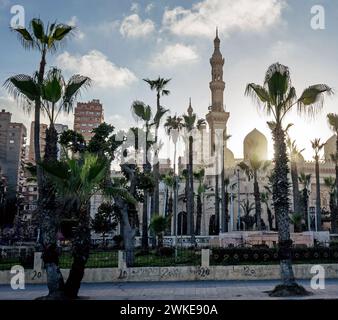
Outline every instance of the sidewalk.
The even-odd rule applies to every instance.
[[[265,291],[271,290],[279,281],[197,281],[195,282],[164,282],[120,283],[106,283],[82,284],[80,292],[80,296],[88,299],[107,300],[206,300],[258,300],[271,299]],[[27,285],[25,290],[12,290],[10,286],[1,285],[0,288],[0,300],[31,300],[47,294],[47,290],[46,285]],[[312,290],[310,287],[310,280],[298,281],[308,290],[315,293],[311,296],[300,299],[338,299],[338,280],[327,280],[325,290]]]

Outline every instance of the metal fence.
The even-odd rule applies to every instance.
[[[32,269],[34,264],[34,248],[26,247],[1,247],[0,250],[0,271],[6,270],[10,270],[13,266],[18,265],[28,269]]]

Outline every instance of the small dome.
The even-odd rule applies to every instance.
[[[253,130],[245,137],[243,145],[244,149],[244,160],[248,160],[254,156],[255,156],[259,157],[262,161],[267,159],[267,140],[264,134],[263,134],[255,128],[254,130]]]
[[[324,154],[326,162],[331,160],[331,154],[335,154],[336,152],[336,139],[337,139],[336,135],[333,135],[327,140],[325,145],[324,148]]]
[[[235,160],[233,152],[229,149],[227,147],[224,151],[224,167],[225,169],[235,167]]]

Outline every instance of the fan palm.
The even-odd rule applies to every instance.
[[[311,180],[311,174],[306,174],[302,172],[299,177],[299,183],[302,184],[303,188],[302,193],[302,200],[304,215],[305,220],[306,218],[308,230],[311,230],[311,226],[309,214],[308,209],[308,205],[310,192]]]
[[[157,237],[158,240],[157,247],[159,249],[163,247],[163,235],[165,231],[166,231],[170,224],[170,216],[165,216],[167,217],[156,215],[155,214],[151,220],[149,227],[154,233]]]
[[[159,77],[155,80],[147,79],[143,79],[149,86],[152,91],[156,91],[156,98],[157,114],[154,119],[155,129],[155,142],[156,146],[154,152],[154,167],[153,167],[155,183],[153,198],[154,204],[153,202],[154,212],[159,213],[159,166],[158,155],[159,149],[157,145],[158,143],[158,131],[162,117],[168,110],[162,107],[161,104],[160,97],[169,95],[170,91],[165,88],[172,79],[166,79]]]
[[[144,156],[143,169],[146,174],[149,174],[151,171],[151,166],[149,156],[149,151],[151,144],[150,139],[151,135],[150,130],[151,129],[152,113],[151,106],[147,105],[140,101],[134,101],[131,107],[133,115],[138,119],[143,121],[145,128],[145,141],[143,141],[144,150]],[[149,196],[149,190],[144,190],[143,214],[142,215],[142,248],[144,251],[148,251],[148,218]]]
[[[300,198],[299,188],[298,173],[298,163],[301,156],[301,154],[304,150],[305,149],[299,150],[294,139],[293,142],[288,135],[286,140],[287,146],[289,150],[290,163],[291,173],[292,186],[293,196],[293,205],[294,213],[301,213]]]
[[[331,177],[326,177],[325,176],[324,181],[325,186],[329,189],[330,199],[329,203],[330,203],[331,223],[331,232],[337,235],[338,231],[338,226],[337,207],[337,194],[336,183],[335,178]]]
[[[48,161],[53,161],[57,160],[57,133],[55,129],[55,124],[58,117],[61,112],[68,113],[72,111],[74,103],[81,92],[81,90],[90,86],[91,80],[87,77],[79,75],[74,75],[66,82],[62,74],[61,70],[53,67],[48,72],[41,85],[38,84],[36,76],[18,75],[8,78],[5,83],[6,88],[16,97],[25,100],[27,107],[33,104],[36,99],[40,99],[41,103],[41,109],[47,116],[50,122],[50,126],[46,133],[46,142],[45,159]]]
[[[198,188],[196,198],[197,196],[197,214],[196,219],[195,234],[200,236],[201,232],[201,227],[203,211],[202,197],[206,190],[206,186],[204,183],[205,174],[205,170],[203,168],[198,171],[199,172],[194,172],[194,177],[198,182]]]
[[[177,217],[178,211],[177,213],[178,201],[178,182],[176,166],[177,144],[178,141],[180,136],[180,133],[183,127],[182,118],[176,115],[174,116],[168,116],[164,125],[165,130],[169,137],[173,141],[174,145],[174,157],[173,161],[174,165],[174,177],[175,175],[174,193],[174,235],[177,236]]]
[[[248,163],[244,162],[239,163],[238,165],[242,171],[244,171],[249,180],[253,179],[254,189],[255,206],[256,214],[256,224],[257,230],[262,230],[261,221],[261,214],[262,210],[261,205],[261,196],[259,186],[258,175],[259,177],[259,172],[265,172],[271,164],[271,161],[266,161],[260,160],[257,155],[253,155],[249,160]]]
[[[331,157],[335,164],[335,171],[336,175],[335,180],[336,186],[336,190],[338,190],[338,114],[331,113],[327,115],[327,117],[328,123],[332,131],[335,133],[336,137],[336,150],[335,154],[331,155]],[[336,198],[335,212],[334,216],[338,219],[338,198]],[[337,224],[338,224],[338,222],[335,222],[334,225]]]
[[[79,290],[84,273],[85,266],[89,256],[90,242],[90,199],[100,188],[101,183],[104,181],[109,171],[109,161],[105,158],[101,158],[96,155],[85,153],[82,159],[73,159],[67,158],[65,162],[43,163],[42,166],[57,190],[58,195],[62,198],[67,206],[72,209],[75,214],[77,224],[72,243],[72,249],[73,263],[65,287],[65,295],[71,298],[76,298]]]
[[[30,50],[35,50],[39,52],[40,58],[39,69],[35,76],[38,87],[42,86],[44,80],[46,63],[48,53],[55,53],[59,47],[63,44],[67,37],[72,34],[74,27],[61,23],[49,23],[46,27],[40,18],[35,18],[30,21],[28,29],[24,28],[14,28],[11,30],[18,35],[19,40],[25,49]],[[41,102],[40,95],[36,95],[33,100],[34,102],[34,142],[35,158],[36,162],[39,162],[41,158],[40,147],[40,122]],[[37,169],[38,187],[42,188],[42,173],[39,167]]]
[[[313,85],[304,90],[300,97],[297,97],[296,91],[291,82],[289,68],[276,62],[269,67],[266,73],[263,86],[252,83],[248,84],[245,91],[246,95],[252,96],[265,111],[269,115],[273,116],[274,125],[270,124],[271,129],[274,142],[274,161],[275,163],[273,179],[273,199],[278,228],[280,254],[281,258],[280,263],[281,267],[282,285],[275,288],[271,295],[280,295],[284,290],[301,294],[304,294],[304,289],[296,284],[291,261],[291,252],[292,240],[290,239],[289,220],[289,206],[290,208],[288,173],[289,173],[287,152],[286,154],[285,132],[283,129],[283,121],[288,113],[296,107],[298,107],[298,111],[302,113],[313,114],[323,106],[323,94],[328,94],[332,93],[332,89],[324,84],[319,84]]]
[[[317,223],[318,231],[322,230],[321,229],[321,208],[320,187],[319,164],[320,154],[321,150],[325,147],[325,143],[321,143],[321,139],[313,139],[315,140],[311,141],[312,148],[314,152],[315,167],[316,183],[316,207]]]
[[[187,206],[188,228],[188,234],[191,235],[191,240],[193,244],[194,240],[194,187],[193,164],[193,144],[194,140],[193,135],[193,130],[194,130],[197,117],[196,114],[191,112],[183,115],[185,129],[188,136],[188,155],[187,172],[188,176],[187,201]]]

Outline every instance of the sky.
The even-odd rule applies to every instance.
[[[12,17],[11,9],[13,5],[21,5],[25,11],[25,24],[34,17],[39,17],[44,21],[57,21],[76,25],[76,34],[57,53],[47,57],[48,67],[59,66],[67,77],[77,73],[91,77],[93,81],[93,86],[81,95],[80,102],[99,98],[104,105],[105,121],[122,130],[135,124],[129,109],[136,98],[154,107],[156,103],[155,95],[141,79],[146,78],[155,78],[159,76],[172,79],[168,88],[172,93],[162,99],[162,104],[169,109],[172,115],[185,113],[191,96],[193,107],[199,118],[205,118],[211,100],[209,86],[211,71],[209,60],[212,54],[216,25],[219,29],[222,53],[225,59],[224,72],[225,89],[224,98],[226,111],[230,112],[227,131],[231,136],[228,145],[238,159],[243,156],[243,139],[255,127],[269,138],[269,156],[273,154],[271,136],[266,123],[269,119],[244,93],[246,84],[254,82],[262,85],[266,69],[273,63],[278,62],[289,66],[293,83],[299,96],[304,88],[317,83],[325,83],[337,91],[338,85],[338,1],[334,0],[172,0],[80,0],[42,0],[31,1],[25,0],[0,0],[0,84],[10,76],[21,73],[32,74],[38,67],[39,55],[32,51],[25,51],[9,28]],[[325,142],[332,134],[326,122],[326,113],[338,111],[338,95],[325,98],[324,109],[313,119],[301,117],[294,111],[285,120],[285,124],[293,123],[290,133],[291,138],[296,139],[298,147],[305,150],[303,154],[306,160],[312,160],[311,139],[320,138]],[[33,116],[23,112],[11,96],[1,87],[0,92],[0,108],[12,111],[12,121],[22,122],[29,128]],[[311,20],[315,14],[310,11],[316,5],[321,5],[325,11],[325,29],[315,30],[311,26]],[[72,128],[73,118],[71,114],[61,116],[58,121],[67,124]],[[171,152],[170,147],[162,149],[162,157]],[[165,136],[162,129],[161,136]]]

